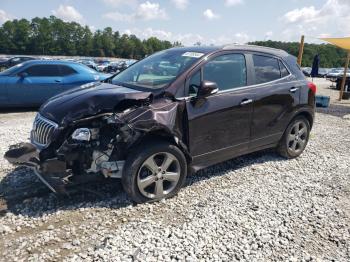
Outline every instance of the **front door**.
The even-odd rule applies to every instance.
[[[56,65],[34,65],[30,66],[22,71],[19,75],[14,77],[11,79],[12,83],[8,83],[9,89],[9,97],[13,102],[14,104],[18,104],[24,106],[35,106],[40,105],[55,94],[62,84],[62,77]]]
[[[193,165],[208,166],[226,159],[229,159],[247,150],[250,138],[250,129],[254,95],[245,87],[247,84],[247,72],[245,59],[245,55],[236,53],[231,53],[217,56],[211,59],[188,78],[187,84],[191,98],[187,100],[187,104],[189,143],[189,149],[192,156],[194,156]],[[201,100],[197,100],[195,96],[202,80],[214,82],[218,85],[219,89],[218,93]]]

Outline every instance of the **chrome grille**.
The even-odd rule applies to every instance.
[[[31,142],[38,145],[43,146],[44,146],[48,145],[51,141],[52,136],[55,130],[57,129],[58,125],[55,123],[43,117],[39,114],[36,115],[33,125],[33,128],[31,132]]]

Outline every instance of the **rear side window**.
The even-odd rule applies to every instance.
[[[258,55],[253,55],[254,68],[255,72],[255,76],[256,84],[259,84],[268,82],[276,80],[280,78],[281,74],[280,72],[279,61],[278,59],[266,56]]]
[[[59,68],[62,76],[65,76],[72,75],[76,73],[77,73],[74,69],[68,66],[64,65],[60,65],[58,66]]]
[[[285,66],[280,60],[279,62],[281,77],[282,78],[288,76],[290,74],[288,70]]]
[[[23,71],[29,75],[27,76],[45,77],[56,76],[60,76],[60,73],[57,65],[33,65]]]
[[[214,82],[219,86],[219,90],[225,90],[239,87],[246,86],[247,82],[246,65],[245,58],[243,54],[228,54],[219,56],[208,62],[203,68],[203,80]]]

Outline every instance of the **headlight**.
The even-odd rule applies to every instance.
[[[71,139],[82,141],[90,141],[91,137],[91,133],[89,129],[87,128],[80,128],[76,129],[73,133],[71,137],[73,138]]]

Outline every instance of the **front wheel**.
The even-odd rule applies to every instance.
[[[169,198],[177,194],[184,182],[187,174],[187,165],[186,160],[181,150],[176,146],[166,142],[160,141],[162,142],[147,143],[141,145],[130,153],[125,164],[122,179],[123,188],[131,199],[137,203],[142,203],[147,202],[158,201],[165,198]]]
[[[310,134],[310,130],[311,130],[309,121],[304,117],[301,116],[294,119],[288,126],[282,138],[278,147],[278,151],[281,156],[288,158],[295,158],[299,156],[304,150],[308,142]]]

